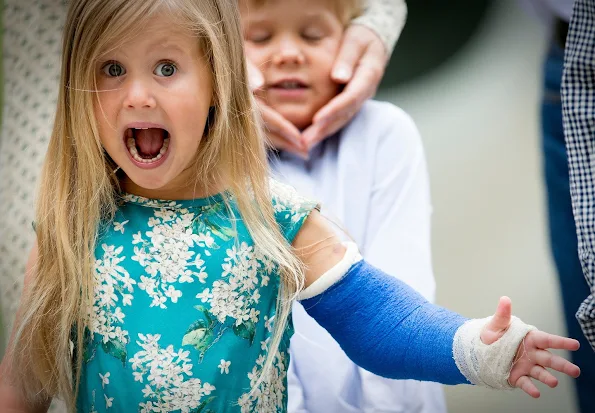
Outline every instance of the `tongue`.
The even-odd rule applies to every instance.
[[[153,128],[148,129],[143,129],[135,130],[135,143],[140,156],[153,158],[158,154],[164,143],[165,131],[161,129]]]

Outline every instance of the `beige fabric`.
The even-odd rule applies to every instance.
[[[352,24],[361,24],[375,31],[382,40],[389,55],[391,54],[398,39],[404,27],[407,14],[407,8],[404,0],[369,0],[365,14],[355,19]]]

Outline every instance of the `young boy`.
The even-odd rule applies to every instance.
[[[366,259],[391,274],[396,274],[430,300],[434,298],[435,287],[431,264],[430,243],[430,207],[429,187],[424,154],[418,131],[409,116],[391,104],[368,101],[347,126],[312,149],[308,161],[288,152],[281,152],[271,157],[273,168],[281,179],[293,185],[302,193],[322,202],[324,213],[342,226],[357,243]],[[241,7],[247,56],[262,72],[266,83],[256,96],[302,130],[309,126],[315,113],[341,91],[339,86],[331,80],[330,73],[346,25],[361,12],[361,3],[356,0],[241,0]],[[289,411],[294,412],[360,412],[364,411],[440,413],[446,411],[441,386],[435,383],[390,380],[373,375],[352,363],[331,336],[306,313],[301,305],[295,304],[293,315],[295,331],[291,344],[292,357],[288,376],[289,394]]]

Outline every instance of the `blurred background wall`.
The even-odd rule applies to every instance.
[[[410,113],[418,124],[426,147],[431,179],[434,208],[433,229],[434,266],[438,285],[438,303],[470,316],[482,317],[493,312],[500,295],[512,297],[514,312],[525,320],[553,333],[564,334],[557,284],[547,244],[540,141],[538,137],[538,109],[540,93],[541,67],[547,36],[539,21],[523,12],[515,0],[485,0],[419,1],[413,0],[409,2],[409,19],[377,97],[397,104]],[[533,400],[520,392],[502,393],[465,386],[446,388],[450,413],[542,412],[547,413],[574,412],[570,382],[562,378],[558,390],[543,389],[542,399]],[[0,356],[7,335],[0,327]]]

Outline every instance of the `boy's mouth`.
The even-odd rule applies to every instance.
[[[273,85],[274,88],[287,89],[285,90],[301,89],[306,88],[306,85],[298,81],[284,81]]]
[[[124,140],[126,145],[131,155],[137,162],[149,164],[158,161],[164,156],[168,149],[170,141],[170,135],[168,131],[162,128],[150,127],[134,127],[125,129]]]
[[[283,79],[276,82],[270,84],[269,88],[287,90],[296,90],[309,88],[307,84],[301,80],[296,78],[291,78],[289,79]]]

